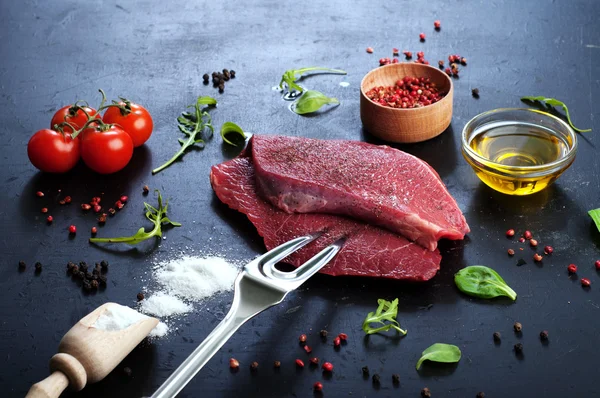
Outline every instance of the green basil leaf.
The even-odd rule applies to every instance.
[[[548,98],[543,96],[525,96],[521,97],[521,101],[525,102],[529,101],[530,102],[538,102],[543,105],[550,107],[558,107],[562,108],[565,113],[567,121],[572,129],[580,133],[593,131],[590,129],[579,129],[574,126],[571,120],[568,108],[565,103],[556,99],[552,98]]]
[[[237,146],[237,144],[226,137],[229,133],[234,135],[234,141],[238,141],[245,142],[246,137],[242,129],[236,124],[232,122],[224,122],[221,128],[220,134],[224,142],[225,142],[233,146]]]
[[[454,363],[458,362],[461,358],[461,352],[458,346],[447,344],[441,343],[437,343],[432,345],[428,348],[422,352],[422,356],[418,361],[416,365],[416,369],[419,370],[423,362],[427,360],[429,361],[445,363]]]
[[[285,71],[280,82],[279,86],[280,90],[284,88],[284,82],[288,87],[288,91],[297,91],[302,92],[304,89],[295,82],[305,73],[314,71],[324,73],[329,73],[346,74],[345,70],[334,69],[319,67],[306,67],[308,68],[292,69]]]
[[[476,265],[464,268],[455,274],[454,282],[463,293],[473,296],[486,299],[504,296],[511,298],[513,301],[516,300],[517,295],[515,291],[511,289],[497,272],[490,268],[485,266]]]
[[[338,98],[331,98],[326,96],[322,93],[317,91],[312,90],[308,90],[297,100],[292,104],[292,109],[295,113],[300,114],[306,114],[315,112],[325,105],[330,104],[339,104]]]
[[[600,208],[596,209],[588,211],[588,213],[594,222],[599,232],[600,232]]]

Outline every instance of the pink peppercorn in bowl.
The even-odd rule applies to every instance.
[[[432,138],[442,133],[449,126],[452,117],[453,95],[453,85],[449,76],[443,71],[428,65],[413,63],[399,63],[383,66],[373,70],[366,74],[361,83],[360,113],[363,126],[369,133],[386,141],[398,143],[412,143],[421,142]],[[395,85],[407,77],[424,78],[424,85],[430,85],[437,94],[429,93],[429,100],[419,101],[416,97],[423,98],[420,92],[418,96],[405,95],[401,92],[396,98],[399,102],[383,105],[370,98],[370,90],[379,87],[383,88]],[[405,102],[407,107],[403,107],[402,100],[409,100]],[[423,91],[428,90],[424,86]]]

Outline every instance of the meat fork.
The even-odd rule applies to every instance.
[[[246,265],[236,279],[234,297],[230,310],[226,316],[206,338],[160,387],[150,398],[171,398],[176,396],[239,328],[247,321],[264,310],[282,302],[286,295],[297,288],[330,261],[342,248],[346,238],[340,239],[324,249],[292,272],[283,272],[275,268],[276,263],[316,239],[321,234],[312,234],[293,239],[275,248],[260,256]]]

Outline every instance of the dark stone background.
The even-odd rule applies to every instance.
[[[188,152],[183,161],[152,177],[150,171],[178,150],[175,117],[199,95],[214,95],[220,103],[212,113],[215,126],[232,120],[250,132],[372,141],[362,130],[359,115],[359,82],[393,47],[424,52],[432,63],[458,52],[470,60],[455,85],[454,118],[448,131],[429,142],[399,147],[426,160],[439,172],[471,224],[472,232],[464,242],[442,243],[443,270],[430,282],[413,286],[392,281],[317,276],[283,303],[245,324],[189,385],[180,396],[239,397],[312,396],[312,382],[323,379],[319,370],[296,371],[293,359],[307,356],[297,345],[297,335],[307,332],[315,354],[336,364],[332,379],[324,381],[326,396],[416,396],[427,385],[436,397],[473,397],[481,389],[490,397],[520,396],[577,397],[600,395],[596,381],[600,300],[598,294],[600,279],[592,264],[600,255],[600,238],[586,211],[599,206],[598,132],[582,136],[576,162],[554,186],[534,196],[519,198],[497,194],[480,183],[459,152],[460,133],[466,121],[480,112],[499,107],[518,107],[520,95],[547,95],[567,102],[577,126],[597,128],[600,50],[599,1],[520,1],[306,2],[95,1],[4,1],[0,1],[0,141],[2,153],[0,208],[3,225],[0,235],[0,388],[3,396],[23,396],[31,384],[47,376],[47,363],[65,332],[85,314],[108,300],[132,306],[153,263],[192,249],[219,253],[244,261],[265,250],[260,238],[244,217],[218,203],[207,180],[210,166],[235,155],[216,138],[202,151]],[[123,172],[98,177],[81,166],[66,176],[41,176],[28,162],[25,146],[31,134],[47,126],[55,110],[80,98],[98,103],[97,88],[103,88],[112,99],[121,94],[147,107],[154,117],[155,133]],[[198,311],[175,323],[179,329],[163,339],[140,345],[108,378],[77,395],[89,397],[134,397],[151,394],[218,323],[230,305],[231,291],[196,306]],[[159,244],[113,250],[88,245],[87,236],[95,218],[81,214],[78,204],[103,191],[108,201],[124,193],[131,197],[124,211],[100,229],[99,236],[128,235],[144,224],[141,188],[146,183],[170,198],[170,215],[184,226],[166,232],[167,239]],[[341,106],[313,117],[300,117],[287,110],[279,94],[271,90],[286,69],[313,65],[346,69],[348,76],[320,75],[303,80],[306,86],[340,98]],[[520,295],[515,304],[505,300],[483,301],[460,295],[453,283],[453,274],[462,266],[484,263],[497,269]],[[365,337],[360,327],[366,312],[374,310],[379,297],[400,299],[399,321],[410,331],[403,340],[380,336]],[[110,260],[109,287],[101,293],[86,295],[65,274],[65,262]],[[517,245],[503,236],[508,228],[532,230],[542,245],[553,244],[556,253],[535,265],[530,247],[517,253],[528,262],[522,267],[514,266],[519,256],[508,258],[505,249]],[[425,365],[420,373],[413,368],[422,350],[437,341],[458,344],[464,356],[457,366]],[[238,78],[228,83],[224,95],[202,84],[201,74],[224,68],[236,69]],[[321,328],[349,334],[349,343],[337,352],[317,338]],[[569,278],[565,268],[572,261],[580,266],[578,277],[590,277],[592,289],[582,289],[577,278]],[[360,375],[364,364],[383,377],[379,390]],[[239,374],[230,374],[227,360],[233,355],[243,364]],[[58,206],[56,190],[74,197],[72,206]],[[49,227],[39,209],[48,205],[56,221]],[[524,344],[524,357],[516,359],[512,347],[518,340]],[[514,335],[511,327],[517,319],[525,326],[521,338]],[[538,333],[545,328],[550,332],[549,345],[540,344]],[[256,359],[260,364],[259,373],[251,376],[247,365]],[[70,240],[66,228],[73,222],[81,231]],[[491,339],[494,330],[503,333],[502,343],[496,347]],[[393,388],[390,374],[400,373],[402,385]],[[42,274],[34,276],[33,262],[45,263]],[[122,377],[123,365],[133,368],[132,379]],[[284,363],[277,374],[270,366],[276,358]],[[20,259],[30,264],[26,272],[16,271]],[[433,32],[434,19],[442,20],[442,32]],[[472,87],[480,88],[481,99],[471,98]],[[43,200],[34,196],[38,189],[49,193]],[[428,35],[425,43],[418,43],[421,30]],[[364,52],[369,45],[375,48],[374,55]]]

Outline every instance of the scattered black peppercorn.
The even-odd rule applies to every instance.
[[[372,380],[373,384],[377,384],[376,385],[380,384],[380,376],[378,374],[375,374],[372,376]]]
[[[320,335],[322,338],[326,338],[328,334],[328,331],[323,329],[323,330],[320,331]]]
[[[92,280],[90,283],[92,289],[98,289],[99,285],[98,281],[96,280]]]
[[[76,265],[76,264],[70,261],[67,264],[67,269],[68,271],[72,271],[73,269]]]
[[[364,375],[368,375],[369,374],[369,370],[368,366],[364,366],[363,368],[362,366],[362,372]]]
[[[228,69],[222,69],[222,73],[225,75],[229,74],[230,73]]]
[[[540,338],[543,342],[544,341],[548,340],[549,336],[548,331],[544,330],[545,331],[540,332]]]
[[[429,388],[426,387],[421,390],[421,396],[424,398],[430,398],[432,396],[430,391]]]
[[[518,333],[522,331],[522,324],[518,322],[515,322],[513,326],[514,327],[514,331]]]
[[[206,72],[203,76],[203,78],[204,84],[208,84],[209,78],[209,76]]]
[[[255,361],[251,363],[250,367],[251,371],[256,371],[258,368],[258,362]]]
[[[230,70],[230,76],[232,79],[235,78],[235,74],[236,74],[235,70]]]
[[[500,342],[501,340],[501,334],[498,332],[494,332],[493,337],[494,341],[496,342]]]
[[[480,97],[479,96],[479,89],[477,88],[473,88],[472,91],[472,96],[476,98]]]
[[[274,360],[274,368],[280,368],[281,364],[281,362],[276,360],[275,362]]]
[[[89,281],[85,280],[83,284],[83,289],[87,291],[89,291],[93,288],[91,288],[91,283]]]
[[[90,272],[86,272],[85,277],[86,279],[91,280],[93,276],[94,275]]]
[[[443,60],[439,60],[438,63],[440,69],[443,69],[444,67],[444,62]]]
[[[123,369],[123,373],[126,377],[130,377],[132,376],[132,372],[131,368],[128,367],[124,367]]]
[[[143,195],[147,195],[149,193],[149,189],[148,185],[144,185],[143,188]]]
[[[222,83],[220,83],[218,87],[219,93],[223,93],[224,91],[224,84]]]
[[[399,384],[400,382],[400,375],[398,374],[392,374],[392,378],[393,384]]]
[[[77,274],[78,278],[82,280],[85,279],[85,273],[83,271],[79,271]]]
[[[143,293],[141,292],[137,294],[137,300],[140,301],[144,300],[144,296],[145,297]]]
[[[102,270],[106,271],[108,269],[109,265],[108,261],[102,260],[100,264],[102,269]]]
[[[35,265],[35,270],[37,273],[41,272],[42,268],[42,263],[40,262],[36,262]]]
[[[79,264],[79,269],[84,272],[87,272],[88,266],[88,265],[85,261],[81,261]]]
[[[518,354],[522,353],[523,349],[523,345],[522,343],[518,343],[514,345],[515,354],[516,353]]]
[[[92,271],[92,275],[95,276],[101,275],[100,274],[100,270],[96,268]]]
[[[476,396],[476,398],[485,398],[485,393],[483,392],[478,392]]]
[[[23,261],[19,261],[18,266],[18,267],[20,270],[24,270],[26,267],[26,263]]]
[[[76,264],[72,267],[71,272],[73,276],[78,276],[79,272],[79,268]]]
[[[104,275],[99,275],[98,278],[99,284],[102,285],[106,285],[107,281],[107,277]]]
[[[213,71],[211,75],[213,77],[217,76],[219,74],[215,71]]]

